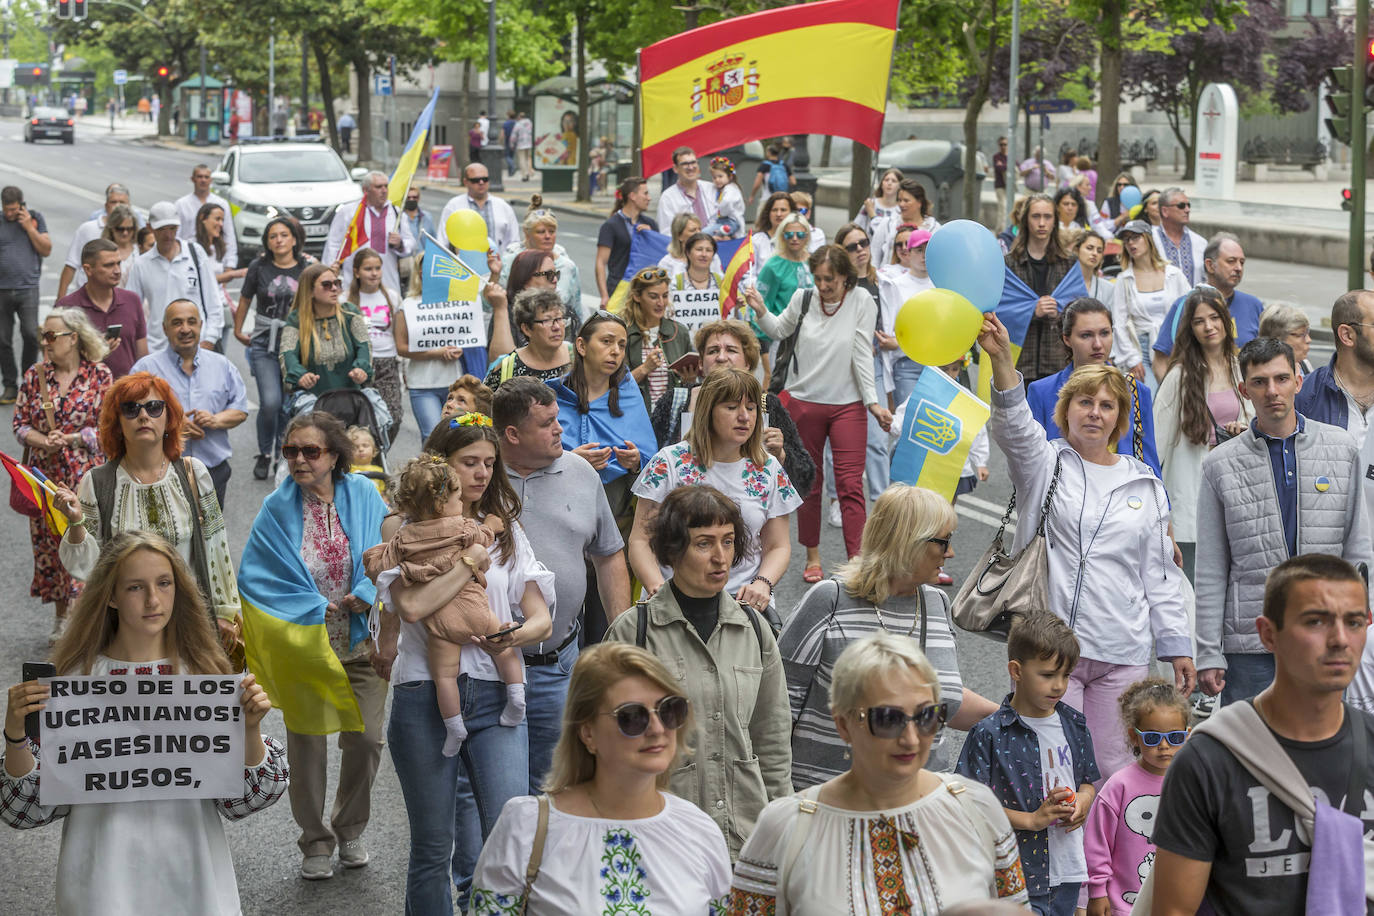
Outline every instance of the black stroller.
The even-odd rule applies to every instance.
[[[389,475],[390,471],[387,456],[391,443],[389,432],[391,421],[390,413],[379,393],[374,388],[360,389],[337,389],[316,395],[308,391],[299,391],[283,406],[288,418],[280,427],[284,430],[290,418],[303,413],[322,411],[331,414],[347,426],[359,426],[368,430],[378,445],[378,462]],[[280,461],[279,450],[275,462],[273,478],[279,483],[285,475],[285,467]],[[378,477],[374,471],[364,476]]]

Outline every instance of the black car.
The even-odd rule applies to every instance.
[[[59,139],[66,144],[74,144],[74,119],[63,109],[51,107],[35,107],[24,127],[24,141],[30,143],[40,139]]]

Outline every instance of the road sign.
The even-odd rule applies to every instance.
[[[383,96],[392,96],[392,80],[390,74],[374,74],[374,95]]]
[[[0,88],[8,89],[14,85],[14,76],[17,63],[16,59],[0,59]]]
[[[1041,99],[1027,102],[1026,108],[1030,114],[1063,114],[1073,111],[1077,105],[1072,99]]]
[[[115,85],[125,85],[128,81],[128,74],[126,70],[122,69],[115,69],[112,74],[112,80]]]

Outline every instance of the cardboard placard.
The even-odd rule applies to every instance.
[[[438,302],[409,302],[406,307],[406,320],[410,349],[426,350],[444,347],[485,347],[487,343],[485,322],[480,302],[450,300]]]
[[[688,289],[671,289],[671,308],[670,317],[693,332],[702,325],[720,319],[720,291],[714,287],[708,290]]]

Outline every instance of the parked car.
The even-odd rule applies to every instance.
[[[24,127],[24,142],[32,143],[39,139],[58,139],[67,144],[74,144],[74,120],[64,109],[40,106],[34,108]]]
[[[261,248],[263,229],[271,219],[282,214],[296,218],[304,230],[308,252],[320,256],[336,210],[341,206],[353,206],[362,197],[359,182],[368,170],[359,167],[350,171],[336,152],[325,142],[279,137],[243,138],[225,152],[217,170],[212,173],[213,189],[231,204],[241,263]]]

